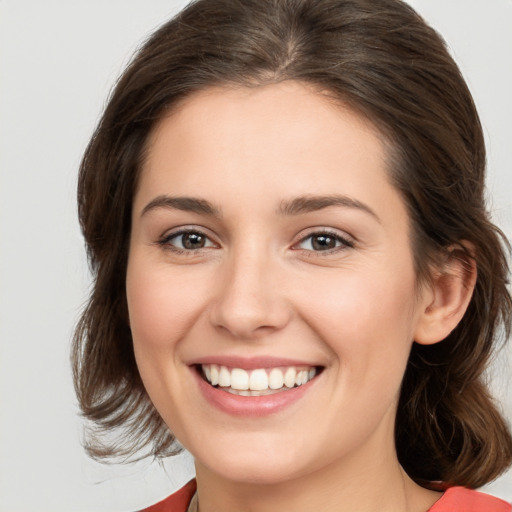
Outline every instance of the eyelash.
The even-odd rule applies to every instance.
[[[211,241],[210,237],[203,232],[197,229],[190,229],[184,228],[176,232],[173,232],[163,237],[157,242],[160,246],[177,254],[190,255],[198,254],[198,252],[208,249],[213,246],[215,246],[214,242]],[[185,235],[196,235],[204,238],[209,245],[195,249],[191,249],[181,248],[174,245],[171,241],[179,238]],[[182,246],[183,244],[183,238],[182,240]]]
[[[326,229],[316,231],[312,232],[301,238],[292,246],[292,250],[299,250],[312,255],[319,256],[329,254],[336,253],[345,249],[354,247],[354,241],[348,238],[341,236],[339,233]],[[176,232],[173,232],[163,237],[158,241],[158,245],[177,254],[192,255],[197,254],[201,251],[215,247],[215,243],[211,241],[210,237],[200,230],[194,229],[188,229],[184,228]],[[205,239],[208,245],[195,249],[180,248],[173,244],[172,241],[185,235],[196,235]],[[323,250],[318,250],[301,248],[300,245],[310,239],[322,236],[333,240],[337,246]],[[313,247],[313,240],[310,245]],[[183,238],[181,243],[183,244]]]
[[[309,233],[305,236],[301,237],[299,241],[295,243],[292,249],[306,252],[311,256],[319,256],[333,254],[355,246],[354,241],[347,237],[342,236],[337,232],[327,229],[321,229]],[[298,246],[311,239],[310,245],[313,246],[313,238],[322,236],[334,240],[336,247],[321,250],[305,249]]]

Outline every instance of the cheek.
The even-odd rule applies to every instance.
[[[127,271],[126,288],[129,316],[135,356],[140,375],[151,400],[170,429],[176,434],[184,435],[180,427],[182,423],[181,414],[185,409],[182,401],[189,391],[184,384],[188,368],[180,359],[181,342],[190,330],[204,305],[199,299],[204,296],[198,288],[200,284],[184,271],[171,271],[168,265],[153,261],[142,252],[133,251],[130,257]]]
[[[135,345],[142,345],[153,350],[167,350],[179,341],[187,332],[204,305],[199,299],[205,295],[200,288],[201,279],[191,279],[190,273],[177,271],[171,272],[164,264],[150,265],[135,256],[130,259],[128,266],[126,284],[129,318]]]
[[[412,345],[415,319],[414,297],[415,289],[414,272],[411,265],[389,271],[367,267],[360,273],[353,269],[333,275],[328,282],[316,282],[316,287],[304,287],[309,289],[309,321],[332,350],[339,365],[346,368],[342,375],[350,378],[351,382],[359,383],[363,380],[373,381],[379,378],[386,378],[394,371],[400,381]]]
[[[331,422],[347,438],[356,443],[370,433],[384,418],[388,418],[392,428],[400,388],[410,352],[414,322],[414,309],[412,302],[414,287],[414,276],[412,272],[382,275],[368,272],[364,277],[355,273],[346,276],[337,283],[331,282],[331,292],[322,299],[312,297],[309,302],[314,305],[315,315],[310,317],[310,324],[332,351],[332,369],[331,376],[333,389],[332,402],[340,405],[332,410]],[[347,415],[360,426],[355,431],[347,422]]]
[[[136,258],[130,258],[127,271],[126,288],[129,318],[132,335],[134,352],[140,375],[153,402],[158,401],[156,395],[160,386],[159,382],[167,376],[161,374],[158,362],[164,359],[168,359],[169,350],[172,346],[169,342],[170,317],[163,312],[168,311],[169,302],[173,302],[169,296],[168,291],[156,277],[141,265]]]

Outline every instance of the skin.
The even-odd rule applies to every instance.
[[[201,512],[295,510],[426,511],[440,496],[411,482],[398,463],[393,440],[394,423],[400,386],[413,340],[431,344],[445,337],[459,320],[467,303],[467,284],[455,278],[434,279],[432,286],[420,286],[414,272],[407,208],[387,177],[385,144],[375,128],[356,114],[303,85],[289,82],[257,88],[213,88],[194,94],[160,122],[153,131],[134,202],[126,287],[135,354],[144,385],[156,408],[178,439],[195,456]],[[325,368],[301,399],[275,414],[252,418],[231,416],[211,405],[200,392],[190,363],[212,355],[249,357],[266,356],[292,358]],[[281,212],[283,204],[304,196],[344,196],[344,203],[302,212]],[[161,196],[197,198],[213,205],[217,215],[154,204]],[[182,229],[203,233],[205,244],[201,249],[182,249]],[[312,236],[328,232],[335,247],[325,251],[314,249]]]

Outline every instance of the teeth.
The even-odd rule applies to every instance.
[[[231,372],[231,387],[236,390],[249,390],[249,375],[244,369],[234,368]]]
[[[209,380],[208,375],[206,375],[207,381],[208,379],[213,386],[218,385],[219,381],[219,369],[217,365],[209,365],[211,378]]]
[[[295,368],[291,367],[286,370],[286,372],[284,376],[284,383],[286,387],[290,388],[294,387],[295,384],[296,372]]]
[[[259,391],[263,390],[268,389],[268,375],[264,369],[258,369],[251,372],[249,383],[249,388],[254,391]]]
[[[204,376],[212,386],[219,386],[231,393],[243,396],[258,396],[265,395],[303,385],[316,376],[317,372],[315,367],[303,368],[289,367],[279,368],[247,370],[239,368],[229,368],[225,366],[219,366],[215,364],[201,365]]]
[[[231,375],[229,371],[225,366],[221,366],[220,368],[219,375],[219,386],[224,387],[230,387],[231,385]]]
[[[269,388],[274,390],[282,388],[284,383],[284,378],[283,374],[281,370],[277,368],[273,368],[275,369],[272,369],[269,375]]]

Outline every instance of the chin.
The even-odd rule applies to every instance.
[[[295,479],[302,474],[296,472],[296,464],[292,469],[286,464],[281,464],[270,458],[263,463],[254,464],[240,463],[215,468],[216,472],[222,477],[230,481],[243,484],[256,485],[264,485],[268,486],[278,484]]]
[[[311,471],[310,467],[306,465],[304,455],[296,451],[282,451],[278,449],[261,449],[255,450],[253,445],[249,450],[227,449],[222,452],[212,453],[204,457],[196,457],[196,463],[203,465],[210,471],[229,481],[257,485],[272,485],[295,479]]]

